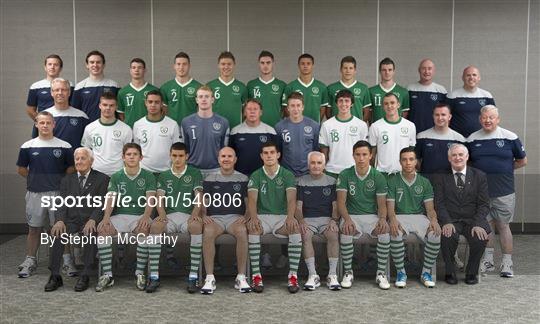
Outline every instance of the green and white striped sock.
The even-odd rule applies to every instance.
[[[260,259],[261,244],[260,243],[260,235],[248,235],[248,248],[250,259],[252,275],[261,275],[259,263]]]
[[[301,234],[290,234],[289,237],[288,249],[288,253],[290,269],[289,269],[291,274],[297,274],[300,260],[301,256],[302,246]]]
[[[341,252],[343,263],[344,270],[345,272],[350,271],[352,271],[352,262],[354,251],[353,240],[353,236],[347,235],[341,235],[340,242]]]
[[[107,275],[112,276],[112,245],[110,244],[97,244],[100,261],[102,269],[102,273]]]
[[[189,279],[198,278],[198,273],[201,260],[202,244],[202,234],[197,234],[195,235],[191,235],[190,252],[190,268]]]

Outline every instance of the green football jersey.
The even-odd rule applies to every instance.
[[[410,109],[409,98],[408,90],[395,83],[391,89],[383,89],[380,84],[374,86],[369,89],[372,104],[371,108],[372,114],[372,123],[384,117],[385,113],[382,104],[384,95],[390,92],[394,93],[398,98],[400,103],[400,107],[399,112],[401,117],[403,111],[407,111]]]
[[[296,79],[289,83],[285,88],[282,99],[282,105],[287,107],[287,97],[293,92],[298,92],[302,94],[304,98],[304,110],[303,115],[308,117],[320,123],[320,107],[327,107],[329,104],[328,93],[326,85],[320,81],[314,79],[307,85],[303,83],[298,79]]]
[[[124,122],[132,128],[134,123],[138,120],[143,117],[147,115],[147,110],[145,104],[146,94],[150,91],[159,89],[153,85],[146,83],[141,89],[137,89],[130,84],[122,88],[118,93],[117,98],[118,102],[118,106],[117,111],[124,114]]]
[[[368,172],[362,179],[357,173],[354,165],[344,170],[339,174],[336,186],[336,191],[347,191],[347,196],[346,203],[347,209],[350,215],[356,215],[377,214],[378,207],[377,202],[377,196],[381,195],[384,196],[387,194],[387,184],[384,176],[372,166]]]
[[[432,186],[429,180],[417,173],[414,180],[410,183],[406,180],[405,180],[400,172],[388,178],[388,197],[387,199],[395,202],[395,210],[396,214],[426,214],[424,203],[433,200],[434,195]]]
[[[296,189],[295,182],[295,178],[292,172],[281,166],[280,166],[276,175],[272,178],[269,177],[263,167],[253,172],[248,183],[248,191],[254,190],[258,191],[257,208],[257,214],[287,215],[287,200],[286,191],[291,188]]]
[[[188,165],[182,174],[178,175],[173,174],[171,169],[161,173],[158,178],[157,185],[157,190],[165,196],[165,209],[167,214],[177,212],[189,214],[191,213],[194,207],[192,203],[195,197],[195,190],[202,190],[202,177],[201,172],[197,168]]]
[[[139,200],[139,197],[145,197],[148,192],[156,192],[156,180],[154,175],[150,172],[144,169],[140,168],[139,173],[133,177],[128,176],[125,172],[125,169],[122,169],[112,175],[109,182],[108,188],[108,192],[113,192],[118,194],[116,198],[115,207],[112,215],[123,214],[136,215],[138,216],[143,214],[145,210],[144,204],[145,200]],[[131,199],[128,204],[121,203],[124,201],[125,197],[130,197]]]
[[[163,103],[167,106],[168,116],[174,120],[180,125],[182,121],[185,117],[197,112],[196,96],[196,92],[201,85],[201,83],[193,79],[184,84],[180,84],[176,78],[163,84],[160,89],[163,96]]]
[[[247,100],[248,96],[247,88],[242,82],[235,79],[226,84],[219,78],[210,81],[207,85],[213,90],[215,101],[213,107],[213,112],[217,113],[228,120],[230,129],[231,129],[238,125],[242,122],[242,105]]]
[[[368,86],[358,81],[356,81],[351,85],[347,87],[341,80],[328,86],[328,94],[329,102],[331,106],[332,110],[332,117],[338,114],[338,108],[336,102],[336,96],[339,91],[346,89],[352,92],[354,97],[354,103],[351,109],[351,114],[362,120],[363,120],[363,109],[366,107],[371,106],[371,99]]]
[[[285,82],[278,79],[274,78],[268,82],[265,82],[259,78],[257,78],[248,82],[247,86],[249,99],[257,99],[262,105],[263,109],[263,113],[261,117],[261,121],[273,127],[282,119],[282,110],[281,101],[284,90],[286,86]]]

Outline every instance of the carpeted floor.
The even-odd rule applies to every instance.
[[[416,277],[410,274],[407,289],[392,288],[388,291],[382,291],[376,287],[372,276],[363,276],[357,279],[351,289],[333,292],[322,286],[314,292],[301,291],[293,296],[286,291],[286,278],[283,274],[265,277],[265,290],[263,294],[241,294],[233,289],[233,277],[217,277],[218,288],[212,296],[190,295],[185,290],[184,277],[169,275],[162,277],[162,284],[157,293],[149,294],[136,290],[132,276],[125,274],[116,278],[115,286],[101,293],[94,292],[95,278],[91,281],[91,288],[82,294],[72,291],[76,278],[64,278],[64,286],[55,292],[46,293],[42,290],[49,276],[44,248],[37,272],[31,278],[17,279],[17,266],[24,257],[24,235],[0,244],[0,323],[85,323],[94,322],[137,323],[141,322],[162,323],[235,323],[241,322],[290,323],[468,323],[540,323],[540,236],[515,235],[515,278],[504,279],[495,274],[483,277],[481,283],[475,286],[468,286],[461,282],[456,286],[450,286],[440,280],[435,289],[427,289],[420,285]]]

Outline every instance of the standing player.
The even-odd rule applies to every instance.
[[[56,78],[51,81],[51,91],[54,101],[54,106],[45,110],[55,118],[54,136],[69,143],[72,147],[74,149],[80,146],[82,136],[85,128],[88,122],[88,116],[80,110],[69,106],[70,84],[67,80],[60,78]]]
[[[248,98],[258,100],[264,108],[264,113],[261,118],[262,122],[272,127],[275,127],[276,123],[280,121],[282,117],[282,112],[281,101],[283,92],[286,86],[285,82],[274,77],[273,73],[274,61],[274,57],[271,52],[264,50],[259,54],[258,60],[260,75],[257,79],[252,80],[247,83],[248,94]],[[260,150],[255,150],[253,151],[257,152]]]
[[[352,92],[354,96],[353,105],[351,109],[351,114],[356,117],[366,122],[370,122],[366,118],[369,114],[369,108],[371,105],[371,99],[368,86],[356,80],[357,64],[355,58],[351,56],[346,56],[341,59],[340,68],[341,79],[338,81],[328,86],[328,98],[331,105],[331,110],[328,110],[327,119],[338,114],[339,110],[336,99],[337,93],[342,90],[346,89]],[[347,150],[348,153],[351,150]]]
[[[215,98],[214,111],[227,119],[231,128],[236,126],[242,122],[242,106],[248,97],[247,87],[240,81],[235,79],[234,75],[235,65],[235,56],[230,52],[226,51],[221,53],[218,58],[219,77],[211,81],[207,84],[212,90]]]
[[[180,131],[177,123],[169,117],[163,115],[162,110],[162,95],[158,89],[148,92],[145,102],[146,108],[148,112],[147,116],[142,118],[135,123],[133,129],[133,141],[142,147],[144,159],[140,162],[143,168],[154,173],[166,171],[170,168],[170,162],[168,149],[174,143],[180,141]]]
[[[260,148],[268,141],[276,142],[276,132],[273,128],[261,121],[261,117],[263,114],[261,103],[256,99],[248,99],[243,107],[243,112],[245,119],[243,123],[233,128],[230,135],[230,145],[236,152],[238,159],[236,166],[236,170],[248,176],[254,171],[262,166],[262,162],[259,157]]]
[[[414,148],[408,147],[400,150],[400,163],[403,171],[388,180],[388,188],[387,207],[391,238],[390,247],[393,260],[397,270],[397,277],[395,285],[400,288],[405,288],[407,277],[404,266],[404,259],[405,249],[402,235],[413,233],[421,240],[425,242],[424,249],[424,261],[421,273],[421,282],[427,287],[432,289],[435,285],[431,271],[436,261],[440,248],[441,232],[434,206],[434,198],[433,189],[428,179],[416,173],[416,164],[417,160]]]
[[[51,54],[46,57],[44,63],[44,69],[46,74],[46,78],[32,84],[29,89],[27,99],[27,109],[26,111],[28,115],[34,123],[37,113],[53,106],[54,102],[51,94],[50,83],[52,80],[59,77],[63,67],[63,62],[60,56],[56,54]],[[37,130],[34,126],[32,135],[34,139],[37,135]],[[70,91],[72,87],[70,83]]]
[[[418,68],[420,79],[417,83],[411,84],[407,87],[409,92],[410,104],[410,110],[408,118],[411,121],[415,124],[417,132],[419,133],[431,127],[434,125],[432,117],[433,110],[435,106],[446,101],[447,90],[442,86],[432,81],[435,74],[435,66],[432,60],[428,59],[422,59]]]
[[[93,168],[109,176],[121,169],[123,165],[122,152],[124,145],[132,141],[133,134],[131,128],[126,124],[120,120],[116,119],[117,98],[111,91],[101,94],[99,107],[101,112],[100,119],[91,123],[85,128],[81,144],[83,146],[92,149],[94,158]]]
[[[471,134],[467,140],[469,147],[472,166],[481,170],[487,174],[490,208],[487,219],[491,228],[489,239],[481,265],[481,271],[494,271],[494,262],[493,258],[495,235],[495,227],[499,233],[502,255],[500,270],[500,277],[513,277],[513,264],[512,260],[513,244],[513,238],[509,224],[513,219],[515,207],[514,170],[523,167],[527,164],[527,158],[523,145],[516,134],[499,126],[500,120],[498,110],[493,104],[482,107],[479,120],[483,128]]]
[[[383,97],[388,93],[393,93],[399,101],[400,110],[399,111],[399,115],[407,118],[409,107],[409,95],[407,89],[399,85],[394,81],[395,71],[395,64],[393,60],[387,57],[382,60],[379,64],[379,72],[381,80],[380,84],[374,86],[369,88],[372,105],[370,111],[370,119],[372,124],[385,116],[383,105]]]
[[[314,290],[320,286],[320,278],[316,272],[315,263],[315,252],[313,247],[312,238],[314,234],[323,234],[327,241],[327,252],[329,264],[329,272],[327,278],[327,287],[331,290],[341,290],[336,271],[337,267],[339,254],[339,229],[338,225],[339,219],[337,212],[335,185],[336,180],[328,175],[324,174],[325,157],[321,152],[313,151],[308,154],[309,174],[299,178],[297,184],[297,203],[296,216],[299,222],[300,228],[302,235],[305,262],[309,273],[308,279],[304,286],[305,290]]]
[[[145,105],[146,94],[150,91],[159,89],[145,81],[146,64],[144,60],[140,58],[133,58],[130,63],[130,69],[131,83],[121,89],[118,93],[118,106],[119,118],[132,128],[133,128],[134,123],[146,115],[147,111]]]
[[[74,164],[72,150],[70,144],[53,136],[54,118],[50,113],[43,111],[37,114],[35,124],[38,131],[38,137],[26,142],[21,146],[17,162],[17,173],[27,179],[26,208],[26,219],[28,226],[28,232],[26,246],[26,257],[23,263],[19,265],[19,278],[25,278],[30,277],[37,267],[36,254],[39,244],[40,234],[44,226],[54,223],[54,211],[42,205],[42,199],[51,199],[59,193],[61,180],[65,173],[74,173]]]
[[[197,96],[198,112],[187,117],[182,121],[181,128],[181,134],[182,140],[185,144],[189,153],[188,163],[200,169],[204,176],[219,169],[218,157],[218,153],[220,149],[227,145],[229,134],[229,124],[227,120],[221,116],[213,112],[214,97],[211,89],[207,86],[202,86],[197,91]]]
[[[201,83],[193,79],[190,75],[190,58],[188,54],[184,52],[180,52],[175,56],[174,61],[173,68],[175,72],[175,78],[161,85],[160,90],[163,96],[163,103],[166,107],[167,115],[174,120],[180,125],[184,118],[192,114],[197,112],[196,91],[201,85]]]
[[[350,153],[354,144],[360,140],[367,140],[368,130],[367,124],[362,120],[351,114],[351,108],[355,102],[355,98],[349,90],[346,89],[338,91],[335,97],[336,103],[339,110],[335,116],[323,122],[319,136],[319,143],[321,147],[321,152],[324,153],[327,163],[327,167],[326,172],[335,178],[346,168],[354,165],[354,160]]]
[[[327,88],[325,84],[313,77],[314,56],[304,53],[298,59],[299,77],[295,80],[290,82],[285,89],[282,98],[282,106],[288,106],[288,99],[291,93],[298,92],[302,95],[304,99],[305,115],[319,124],[326,114],[326,109],[329,104]]]
[[[383,102],[385,117],[372,124],[369,130],[369,142],[374,148],[374,158],[376,169],[386,175],[401,171],[401,166],[399,162],[399,151],[403,148],[416,145],[416,131],[413,123],[399,116],[399,110],[400,104],[396,95],[390,92],[384,95]]]
[[[448,173],[450,170],[450,164],[447,157],[448,148],[453,143],[465,143],[465,138],[461,135],[449,127],[450,120],[453,118],[448,104],[443,103],[439,103],[433,110],[432,116],[434,125],[433,127],[417,134],[416,152],[420,165],[420,173],[431,180],[431,176],[436,173]]]
[[[310,151],[319,151],[319,134],[320,124],[310,118],[303,116],[304,106],[304,102],[302,94],[294,92],[289,95],[287,102],[287,110],[290,116],[276,124],[276,130],[278,142],[278,147],[282,154],[281,163],[286,167],[297,177],[308,173],[307,160],[307,156]]]
[[[294,175],[285,168],[281,167],[278,161],[280,155],[277,145],[268,141],[262,148],[260,156],[265,164],[251,175],[248,185],[248,213],[249,219],[247,223],[248,233],[249,250],[252,272],[253,290],[259,293],[263,291],[263,283],[259,266],[260,248],[260,236],[270,233],[280,238],[288,238],[289,271],[288,280],[288,289],[290,293],[296,293],[299,289],[297,274],[298,267],[301,255],[302,243],[298,223],[295,217],[296,201],[296,191]]]
[[[200,217],[201,198],[199,195],[202,189],[202,176],[198,169],[186,163],[188,158],[186,146],[182,143],[177,142],[170,146],[170,158],[172,165],[170,169],[159,174],[157,185],[157,195],[161,204],[157,206],[159,216],[153,222],[150,229],[151,235],[158,235],[164,232],[171,233],[187,233],[191,234],[190,253],[191,263],[187,291],[192,294],[198,290],[198,271],[201,258],[202,240],[202,223]],[[148,250],[150,265],[150,279],[146,289],[146,293],[152,293],[157,289],[160,283],[159,278],[159,262],[161,251],[161,244],[157,243],[148,245]],[[176,197],[182,197],[181,201]]]
[[[76,85],[71,101],[71,105],[76,108],[81,110],[87,114],[90,122],[98,119],[100,115],[99,102],[101,94],[105,92],[112,92],[116,95],[119,89],[117,82],[109,79],[106,79],[104,75],[105,59],[104,54],[96,50],[93,50],[87,54],[85,61],[86,63],[86,68],[89,72],[89,77],[83,80]]]
[[[234,170],[237,159],[234,150],[229,147],[225,147],[219,151],[220,170],[207,176],[203,182],[204,194],[208,197],[202,210],[202,218],[204,223],[203,240],[203,255],[206,273],[205,285],[200,289],[202,294],[212,294],[216,287],[214,273],[214,261],[216,252],[215,245],[215,239],[223,233],[230,233],[236,238],[236,245],[237,274],[234,287],[241,292],[250,292],[251,288],[247,282],[245,273],[247,264],[248,243],[247,230],[245,225],[246,219],[245,215],[248,177]]]
[[[341,284],[342,288],[351,288],[354,278],[352,267],[352,261],[354,253],[353,238],[359,238],[364,234],[370,235],[377,238],[377,268],[376,281],[381,289],[390,289],[386,273],[386,269],[390,247],[390,241],[389,228],[386,220],[387,216],[386,202],[387,188],[385,177],[369,164],[372,157],[372,146],[366,141],[360,140],[353,147],[353,156],[356,164],[341,172],[336,183],[337,199],[337,208],[342,219],[341,224],[341,253],[345,272]]]
[[[464,69],[462,77],[463,83],[463,87],[452,91],[448,96],[448,101],[452,109],[453,119],[451,125],[453,129],[465,137],[482,128],[478,119],[481,107],[488,105],[495,105],[494,99],[491,93],[478,87],[478,85],[481,79],[480,72],[475,66],[469,66]]]
[[[120,233],[131,233],[137,235],[147,236],[149,232],[153,207],[149,204],[156,195],[156,181],[152,173],[140,167],[140,162],[143,158],[141,147],[135,143],[124,144],[122,155],[124,162],[124,168],[113,174],[109,183],[103,218],[97,228],[98,236],[102,237],[98,241],[98,251],[103,271],[95,288],[96,292],[100,292],[114,284],[112,269],[112,243],[112,238]],[[146,286],[146,279],[145,272],[148,262],[148,246],[145,241],[137,243],[137,254],[136,285],[139,290],[144,290]],[[124,202],[129,199],[128,203]]]

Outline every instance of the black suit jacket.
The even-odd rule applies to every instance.
[[[101,203],[104,204],[104,197],[106,194],[109,181],[109,177],[101,172],[91,169],[82,191],[79,186],[78,176],[77,172],[67,175],[62,179],[60,189],[60,195],[64,198],[68,196],[81,197],[85,197],[82,201],[82,207],[76,207],[68,208],[64,205],[58,208],[55,214],[56,221],[61,220],[66,223],[76,223],[83,226],[90,218],[95,220],[97,224],[100,222],[103,216],[102,206],[93,202],[91,197],[90,200],[90,205],[87,204],[86,196],[94,197],[101,196]]]
[[[487,180],[485,173],[467,165],[465,180],[465,187],[462,193],[459,193],[453,173],[444,174],[440,174],[435,177],[435,207],[439,223],[442,226],[446,224],[460,221],[473,226],[479,226],[484,228],[488,233],[490,230],[486,217],[489,212],[489,198]]]

